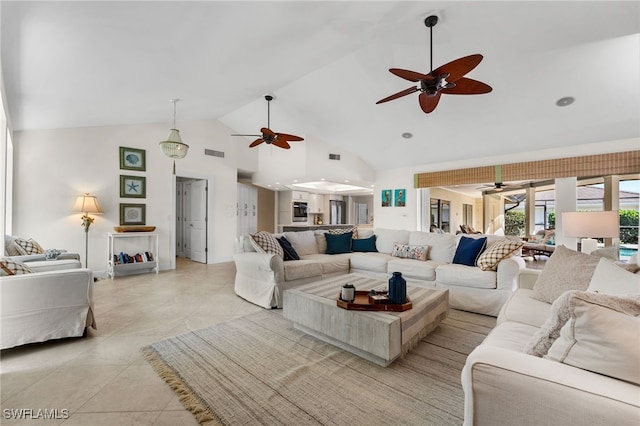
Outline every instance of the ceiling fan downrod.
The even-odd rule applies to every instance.
[[[438,20],[438,17],[434,15],[430,15],[432,16],[427,17],[424,22],[426,26],[430,29],[430,72],[434,71],[433,70],[433,27],[437,24]]]

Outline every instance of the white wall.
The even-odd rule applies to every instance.
[[[84,259],[85,242],[80,213],[72,213],[71,209],[76,196],[86,192],[96,195],[105,213],[97,216],[89,232],[89,265],[95,272],[106,269],[107,251],[107,233],[119,224],[119,203],[146,203],[146,225],[156,225],[160,240],[160,267],[165,270],[171,267],[170,256],[174,230],[173,219],[176,211],[173,207],[174,181],[172,170],[173,160],[163,155],[157,143],[167,137],[169,126],[165,124],[144,124],[146,125],[80,128],[16,132],[14,136],[15,154],[15,175],[13,235],[36,239],[44,248],[61,248],[80,253]],[[178,123],[183,140],[191,146],[187,157],[176,161],[176,176],[209,179],[209,263],[232,260],[236,226],[237,168],[248,170],[257,168],[257,154],[251,152],[248,147],[230,136],[231,130],[215,120]],[[146,176],[146,199],[119,198],[119,178],[121,174]],[[119,169],[119,146],[146,149],[146,171],[140,172]],[[226,152],[224,158],[203,155],[205,148]]]

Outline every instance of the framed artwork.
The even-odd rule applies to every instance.
[[[146,198],[146,178],[142,176],[136,176],[120,175],[120,197],[127,198]]]
[[[388,207],[392,205],[392,191],[390,190],[382,190],[381,194],[382,202],[382,207]]]
[[[394,202],[396,207],[404,207],[406,204],[406,190],[404,189],[396,189],[395,192]]]
[[[145,150],[125,147],[119,147],[120,156],[120,169],[140,171],[146,171],[146,161]]]
[[[120,225],[146,225],[146,204],[120,204]]]

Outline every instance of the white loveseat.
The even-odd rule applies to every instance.
[[[30,343],[42,342],[54,339],[83,336],[88,326],[96,328],[93,312],[93,274],[89,269],[80,268],[78,260],[27,262],[37,267],[31,269],[40,271],[21,275],[0,276],[0,350]]]
[[[300,256],[300,260],[283,261],[280,255],[256,252],[249,236],[240,237],[234,259],[236,264],[235,291],[240,297],[265,308],[282,308],[282,294],[286,289],[332,276],[350,273],[360,273],[386,280],[392,272],[401,272],[411,285],[449,289],[450,307],[495,316],[514,290],[519,271],[525,267],[524,259],[516,256],[500,261],[496,271],[484,271],[479,268],[451,263],[462,235],[440,234],[418,231],[360,228],[357,237],[363,239],[375,235],[377,252],[354,252],[339,254],[325,254],[326,244],[324,231],[286,232],[282,234],[287,238]],[[429,247],[427,261],[391,256],[394,243]],[[505,237],[486,235],[488,247]],[[469,237],[479,238],[483,235],[465,235]]]
[[[547,354],[562,354],[563,360],[529,355],[526,350],[532,339],[545,329],[554,313],[551,304],[532,298],[534,285],[541,272],[533,269],[520,272],[518,288],[499,312],[496,326],[482,343],[471,352],[462,371],[462,384],[465,395],[465,426],[533,425],[635,425],[640,423],[640,318],[616,313],[602,314],[608,310],[597,305],[593,308],[585,308],[583,304],[575,303],[571,317],[561,329],[560,336],[566,340],[555,349],[549,349]],[[640,295],[640,275],[628,273],[604,259],[599,262],[589,288],[584,292],[588,294],[596,278],[607,286],[620,286],[624,280],[636,288],[630,291],[628,287],[620,293]],[[625,369],[624,381],[603,372],[612,369]],[[624,322],[606,322],[607,315],[614,318],[625,317]],[[612,338],[610,333],[617,333],[617,328],[626,330],[622,337]],[[627,347],[626,351],[618,349],[615,344],[616,339]],[[604,339],[593,330],[599,328],[604,334]],[[581,352],[570,360],[572,350]]]

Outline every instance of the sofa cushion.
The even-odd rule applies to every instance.
[[[6,258],[0,258],[0,276],[22,275],[35,272],[31,268],[24,263],[12,259]]]
[[[486,249],[477,259],[477,266],[484,270],[496,270],[498,263],[502,260],[516,255],[522,247],[524,243],[505,239],[496,242]]]
[[[317,253],[321,254],[325,254],[327,246],[325,234],[328,232],[325,230],[315,230],[314,232],[315,240],[316,238]]]
[[[532,335],[536,332],[538,328],[528,324],[516,322],[506,322],[498,325],[490,332],[481,344],[519,352],[522,352]]]
[[[387,264],[390,260],[397,259],[385,253],[378,253],[374,252],[370,253],[361,253],[357,252],[351,254],[351,269],[362,270],[379,273],[387,274]]]
[[[303,256],[311,254],[315,254],[319,253],[314,231],[308,230],[309,231],[289,232],[285,232],[284,235],[291,244],[298,254],[299,256]]]
[[[401,272],[405,278],[432,281],[436,281],[436,268],[442,263],[430,260],[424,261],[419,261],[411,259],[407,259],[397,258],[399,259],[394,259],[388,262],[387,267],[387,272],[390,274],[394,272]]]
[[[533,287],[532,298],[549,303],[553,303],[560,295],[569,290],[586,290],[589,284],[596,266],[599,261],[599,258],[570,249],[560,244],[553,252]]]
[[[583,369],[640,385],[640,360],[638,356],[640,341],[640,296],[626,297],[573,291],[568,304],[569,318],[560,331],[560,335],[552,345],[545,358],[571,365]]]
[[[365,238],[352,239],[352,252],[377,252],[376,243],[376,236],[374,235],[369,236],[371,237]]]
[[[400,230],[379,228],[375,230],[376,237],[376,247],[379,252],[389,254],[393,251],[393,243],[407,244],[409,239],[410,232],[407,230]]]
[[[291,244],[286,238],[287,237],[282,236],[276,238],[283,250],[284,256],[284,261],[295,260],[301,259]]]
[[[291,261],[284,263],[284,273],[286,281],[291,281],[316,276],[320,277],[322,274],[322,268],[320,263],[312,259],[302,259]]]
[[[436,271],[436,281],[441,284],[448,285],[488,289],[495,289],[497,285],[496,282],[496,271],[483,271],[478,267],[456,264],[442,264],[437,266]]]
[[[310,255],[304,256],[304,260],[312,260],[316,262],[320,265],[323,276],[324,275],[336,274],[341,273],[345,274],[349,273],[351,254],[337,254],[333,255],[321,254]]]
[[[418,231],[411,231],[409,238],[409,245],[425,245],[430,247],[428,255],[428,259],[444,263],[451,263],[455,254],[457,241],[455,235],[447,234],[441,234]]]
[[[276,254],[283,258],[284,254],[282,248],[274,235],[268,232],[264,231],[259,232],[251,235],[253,243],[252,244],[257,251],[263,253]]]
[[[358,227],[358,231],[357,238],[360,239],[368,238],[374,235],[374,230],[373,228],[363,227]]]
[[[475,266],[478,258],[486,246],[486,237],[482,238],[474,238],[462,237],[459,242],[452,262],[453,264],[457,264],[471,266]]]
[[[394,246],[391,255],[395,257],[417,260],[426,261],[429,248],[429,246],[421,245],[414,245],[394,243]]]
[[[596,267],[587,290],[591,292],[622,295],[640,294],[640,277],[618,266],[606,258],[601,258]]]
[[[520,288],[514,292],[503,306],[498,319],[498,323],[509,321],[528,324],[540,328],[546,321],[550,315],[552,305],[548,303],[536,300],[530,297],[533,290]]]
[[[326,254],[334,254],[351,253],[351,247],[352,233],[348,231],[347,233],[337,234],[326,233],[325,236],[327,244]]]

